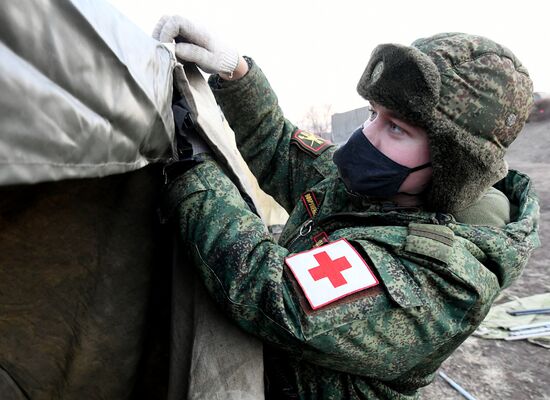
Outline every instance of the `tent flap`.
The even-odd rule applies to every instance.
[[[107,2],[94,0],[50,1],[29,0],[22,2],[11,1],[4,4],[0,19],[0,185],[43,182],[70,178],[95,177],[125,172],[141,168],[152,161],[166,158],[170,155],[174,131],[171,108],[172,86],[172,73],[176,60],[170,51],[136,26]]]

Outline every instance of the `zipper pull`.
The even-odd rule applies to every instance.
[[[300,226],[299,233],[291,240],[289,244],[284,247],[290,248],[298,239],[307,235],[310,233],[313,227],[313,221],[312,219],[308,219]]]

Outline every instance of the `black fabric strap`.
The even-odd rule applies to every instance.
[[[426,168],[432,165],[432,163],[431,161],[416,167],[410,169],[410,173]]]

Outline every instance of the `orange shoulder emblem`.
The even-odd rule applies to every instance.
[[[321,138],[310,132],[305,131],[297,129],[292,136],[291,143],[298,145],[302,149],[309,153],[314,155],[318,155],[328,148],[331,143],[330,141]]]

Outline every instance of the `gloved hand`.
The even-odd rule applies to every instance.
[[[231,77],[239,62],[239,56],[236,50],[227,46],[215,38],[204,28],[183,17],[177,16],[163,16],[157,23],[153,32],[153,38],[166,43],[176,42],[176,56],[182,60],[195,63],[203,70],[208,73],[221,73]]]

